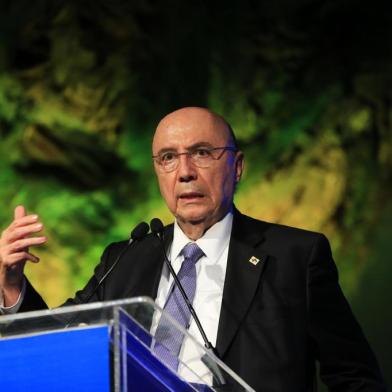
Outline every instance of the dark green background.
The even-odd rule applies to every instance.
[[[228,119],[235,130],[247,159],[245,176],[236,196],[236,204],[244,212],[259,218],[324,232],[330,238],[343,287],[388,377],[392,374],[391,314],[389,296],[392,213],[391,191],[392,153],[391,115],[392,15],[390,1],[359,2],[355,1],[181,1],[6,1],[0,0],[0,226],[5,227],[11,219],[14,206],[22,202],[29,210],[40,214],[50,240],[44,249],[37,251],[43,261],[26,272],[52,306],[59,304],[88,278],[103,248],[110,241],[125,238],[136,222],[158,216],[168,223],[171,218],[160,198],[150,159],[150,143],[156,124],[163,115],[179,107],[193,105],[210,107]]]

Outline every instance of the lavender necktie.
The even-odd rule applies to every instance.
[[[169,367],[175,371],[178,367],[178,357],[184,336],[182,333],[176,333],[177,331],[171,328],[167,319],[164,316],[159,323],[155,335],[155,339],[156,343],[154,349],[157,356]],[[182,285],[187,296],[190,302],[193,303],[196,286],[196,263],[203,253],[196,243],[189,243],[183,248],[182,253],[184,260],[177,276]],[[187,330],[190,322],[190,313],[182,296],[174,281],[164,308],[164,312],[168,314]]]

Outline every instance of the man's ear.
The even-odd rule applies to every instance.
[[[237,184],[241,179],[244,168],[244,155],[241,150],[236,152],[235,163],[235,178]]]

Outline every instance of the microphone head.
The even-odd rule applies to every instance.
[[[159,236],[163,231],[164,227],[162,221],[158,218],[153,218],[150,223],[150,226],[152,233]]]
[[[147,223],[145,222],[141,222],[132,230],[131,235],[131,240],[133,241],[138,240],[145,236],[148,232],[149,231],[149,227]]]

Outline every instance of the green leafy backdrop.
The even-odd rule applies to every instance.
[[[83,284],[90,275],[105,245],[111,241],[125,238],[136,223],[157,216],[170,223],[171,217],[160,198],[151,165],[150,143],[156,124],[163,115],[177,108],[190,105],[207,106],[223,115],[231,122],[246,156],[246,174],[236,196],[236,205],[244,212],[262,219],[324,232],[331,240],[343,287],[388,376],[392,373],[389,295],[392,218],[391,184],[392,154],[391,114],[392,16],[390,1],[375,0],[371,2],[341,1],[194,1],[110,1],[0,0],[0,226],[5,227],[11,219],[14,206],[20,203],[41,216],[50,240],[44,249],[37,251],[42,260],[41,264],[28,267],[28,275],[51,306],[56,306]]]

